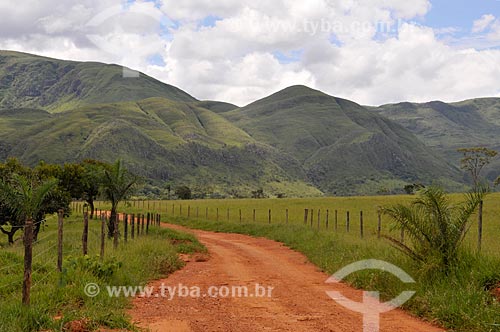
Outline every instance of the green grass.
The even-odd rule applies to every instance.
[[[95,298],[90,298],[85,295],[84,288],[87,283],[97,283],[103,289],[108,285],[127,285],[134,286],[145,285],[149,280],[165,276],[182,267],[183,263],[178,258],[178,252],[186,253],[205,250],[193,236],[166,229],[151,228],[149,234],[121,244],[118,249],[114,251],[111,240],[107,240],[105,259],[101,266],[97,257],[100,246],[100,224],[96,221],[90,221],[89,244],[89,261],[98,265],[93,268],[86,267],[81,252],[82,223],[80,218],[71,217],[64,222],[64,265],[62,275],[56,271],[57,249],[56,245],[57,229],[55,219],[51,217],[39,236],[39,241],[33,245],[33,284],[31,296],[31,306],[27,308],[21,305],[21,288],[23,276],[23,248],[20,240],[10,248],[1,237],[0,264],[0,331],[21,332],[45,330],[58,331],[68,322],[78,320],[85,320],[89,328],[95,329],[101,326],[109,328],[123,328],[134,329],[126,313],[130,299],[109,297],[105,291]],[[106,273],[110,269],[115,269],[111,276]]]

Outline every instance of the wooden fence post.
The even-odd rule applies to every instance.
[[[136,224],[137,232],[136,234],[138,238],[140,234],[141,224],[141,214],[139,214],[138,213],[137,218]]]
[[[84,215],[84,224],[82,238],[82,246],[83,254],[84,256],[88,254],[88,233],[89,221],[89,217],[88,212],[85,212]]]
[[[360,211],[360,236],[362,240],[364,236],[364,224],[363,215],[363,211]]]
[[[253,221],[255,224],[256,220],[256,209],[253,209]]]
[[[25,249],[24,258],[24,272],[22,294],[22,301],[23,305],[30,306],[30,294],[32,279],[32,254],[33,232],[33,219],[28,219],[25,224],[24,233],[24,245]]]
[[[307,225],[308,217],[308,211],[310,210],[306,209],[304,211],[304,224]]]
[[[242,223],[242,212],[240,208],[239,211],[239,222]]]
[[[218,223],[219,219],[219,208],[216,208],[216,220]]]
[[[124,214],[124,242],[126,243],[128,240],[128,214]]]
[[[379,209],[378,214],[378,219],[377,232],[377,236],[380,240],[381,236],[381,231],[382,221],[381,212]]]
[[[59,208],[58,213],[58,253],[57,268],[59,272],[62,272],[63,250],[63,228],[64,210]]]
[[[347,211],[346,216],[346,231],[349,232],[350,230],[350,213],[351,212]]]
[[[130,223],[131,229],[131,233],[130,231],[131,239],[134,239],[135,235],[135,214],[132,214],[131,217],[131,221],[130,219],[131,225]]]
[[[320,221],[321,223],[320,219],[321,213],[321,209],[318,209],[317,224],[318,231],[320,228]]]
[[[138,215],[137,213],[135,225],[136,229],[136,237],[138,238],[140,236],[141,222],[141,214],[139,213]]]
[[[329,209],[327,209],[326,212],[326,217],[325,226],[328,231],[329,227]]]
[[[286,219],[286,224],[290,223],[289,222],[289,211],[290,210],[286,209],[286,216],[285,221]]]
[[[148,212],[147,214],[146,227],[146,234],[150,233],[149,232],[149,228],[151,220],[151,213]]]
[[[335,210],[334,215],[334,227],[335,231],[338,231],[338,210]]]
[[[143,235],[144,234],[145,220],[145,216],[143,213],[141,216],[141,233],[139,234]]]
[[[483,225],[483,200],[481,200],[479,204],[478,211],[478,245],[477,249],[479,253],[480,252],[482,247],[482,243]]]
[[[272,213],[271,209],[269,209],[268,214],[268,223],[271,224],[272,217]]]
[[[314,217],[314,209],[311,209],[310,222],[310,226],[313,227]]]
[[[116,213],[113,221],[114,225],[114,229],[113,236],[114,237],[113,246],[115,249],[118,248],[119,232],[118,228],[119,224],[119,213]]]
[[[101,215],[101,242],[100,255],[101,261],[104,257],[105,243],[105,231],[106,219],[107,217],[103,215]]]

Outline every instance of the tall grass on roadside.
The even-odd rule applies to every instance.
[[[354,287],[381,292],[382,299],[392,299],[405,290],[415,290],[417,295],[404,305],[406,309],[418,316],[454,331],[477,332],[499,331],[500,315],[500,305],[485,286],[485,280],[500,280],[500,260],[468,254],[463,255],[463,260],[447,273],[435,273],[432,278],[421,271],[419,265],[391,246],[386,241],[362,240],[351,234],[336,234],[332,232],[320,232],[314,229],[298,225],[268,225],[264,224],[219,222],[174,218],[167,221],[192,228],[222,232],[237,233],[264,237],[281,242],[289,247],[306,255],[309,260],[328,274],[332,274],[348,264],[365,259],[381,259],[397,265],[412,275],[418,282],[413,285],[406,285],[393,276],[384,272],[369,270],[353,274],[346,280]]]

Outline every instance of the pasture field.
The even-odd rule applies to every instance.
[[[143,285],[152,279],[164,276],[182,267],[183,263],[178,258],[178,252],[201,251],[205,250],[193,236],[166,229],[150,228],[148,235],[144,235],[128,241],[127,245],[120,244],[118,248],[114,250],[112,240],[106,240],[104,261],[99,261],[101,226],[99,222],[90,220],[89,227],[88,245],[89,253],[86,260],[82,255],[82,218],[74,215],[64,221],[63,246],[64,261],[62,274],[57,271],[57,219],[53,216],[48,218],[33,246],[33,279],[31,291],[31,305],[28,309],[21,304],[24,247],[20,239],[12,246],[7,245],[6,236],[0,236],[0,331],[18,332],[41,331],[63,331],[71,324],[82,324],[91,330],[101,327],[133,330],[126,313],[130,300],[124,297],[109,297],[103,290],[97,297],[91,298],[85,295],[84,288],[87,283],[95,283],[102,286],[107,285]],[[182,246],[174,245],[169,240],[182,239]]]
[[[313,216],[312,227],[318,229],[318,211],[320,211],[320,222],[319,229],[322,231],[336,232],[344,235],[348,238],[360,238],[360,211],[363,211],[364,238],[368,241],[377,240],[378,216],[378,207],[410,202],[416,197],[412,195],[400,195],[398,196],[373,196],[282,199],[233,199],[213,200],[129,201],[121,204],[119,211],[126,213],[142,213],[149,212],[160,213],[163,219],[174,217],[184,217],[188,219],[196,219],[214,221],[227,221],[235,223],[240,223],[240,209],[242,223],[254,223],[253,213],[255,209],[255,223],[264,224],[269,223],[269,210],[271,210],[271,224],[286,224],[286,212],[288,208],[288,224],[293,225],[304,225],[304,210],[308,208],[308,227],[311,227],[311,215]],[[500,258],[500,193],[492,193],[486,197],[484,204],[483,221],[483,254]],[[477,219],[474,215],[466,244],[472,249],[477,248]],[[401,236],[391,230],[391,223],[387,216],[382,216],[382,234],[387,234],[397,237]],[[459,203],[463,198],[463,194],[451,194],[450,200]],[[109,209],[110,205],[103,202],[96,202],[97,208],[105,210]],[[350,230],[347,234],[346,226],[347,214],[349,210]],[[337,230],[335,231],[335,210],[337,210]],[[326,226],[326,215],[328,209],[328,230]]]

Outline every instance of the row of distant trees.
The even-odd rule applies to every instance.
[[[4,163],[0,163],[0,232],[8,236],[8,240],[12,245],[16,233],[23,228],[27,220],[31,219],[34,224],[34,239],[36,240],[42,224],[46,215],[54,213],[62,209],[67,215],[70,211],[70,201],[75,200],[83,200],[88,204],[91,218],[95,215],[95,201],[99,195],[111,202],[111,217],[108,223],[108,235],[113,236],[118,204],[134,192],[139,179],[125,169],[121,161],[111,164],[93,160],[85,160],[79,163],[69,163],[62,165],[58,165],[41,162],[34,168],[24,166],[16,158],[11,158]]]

